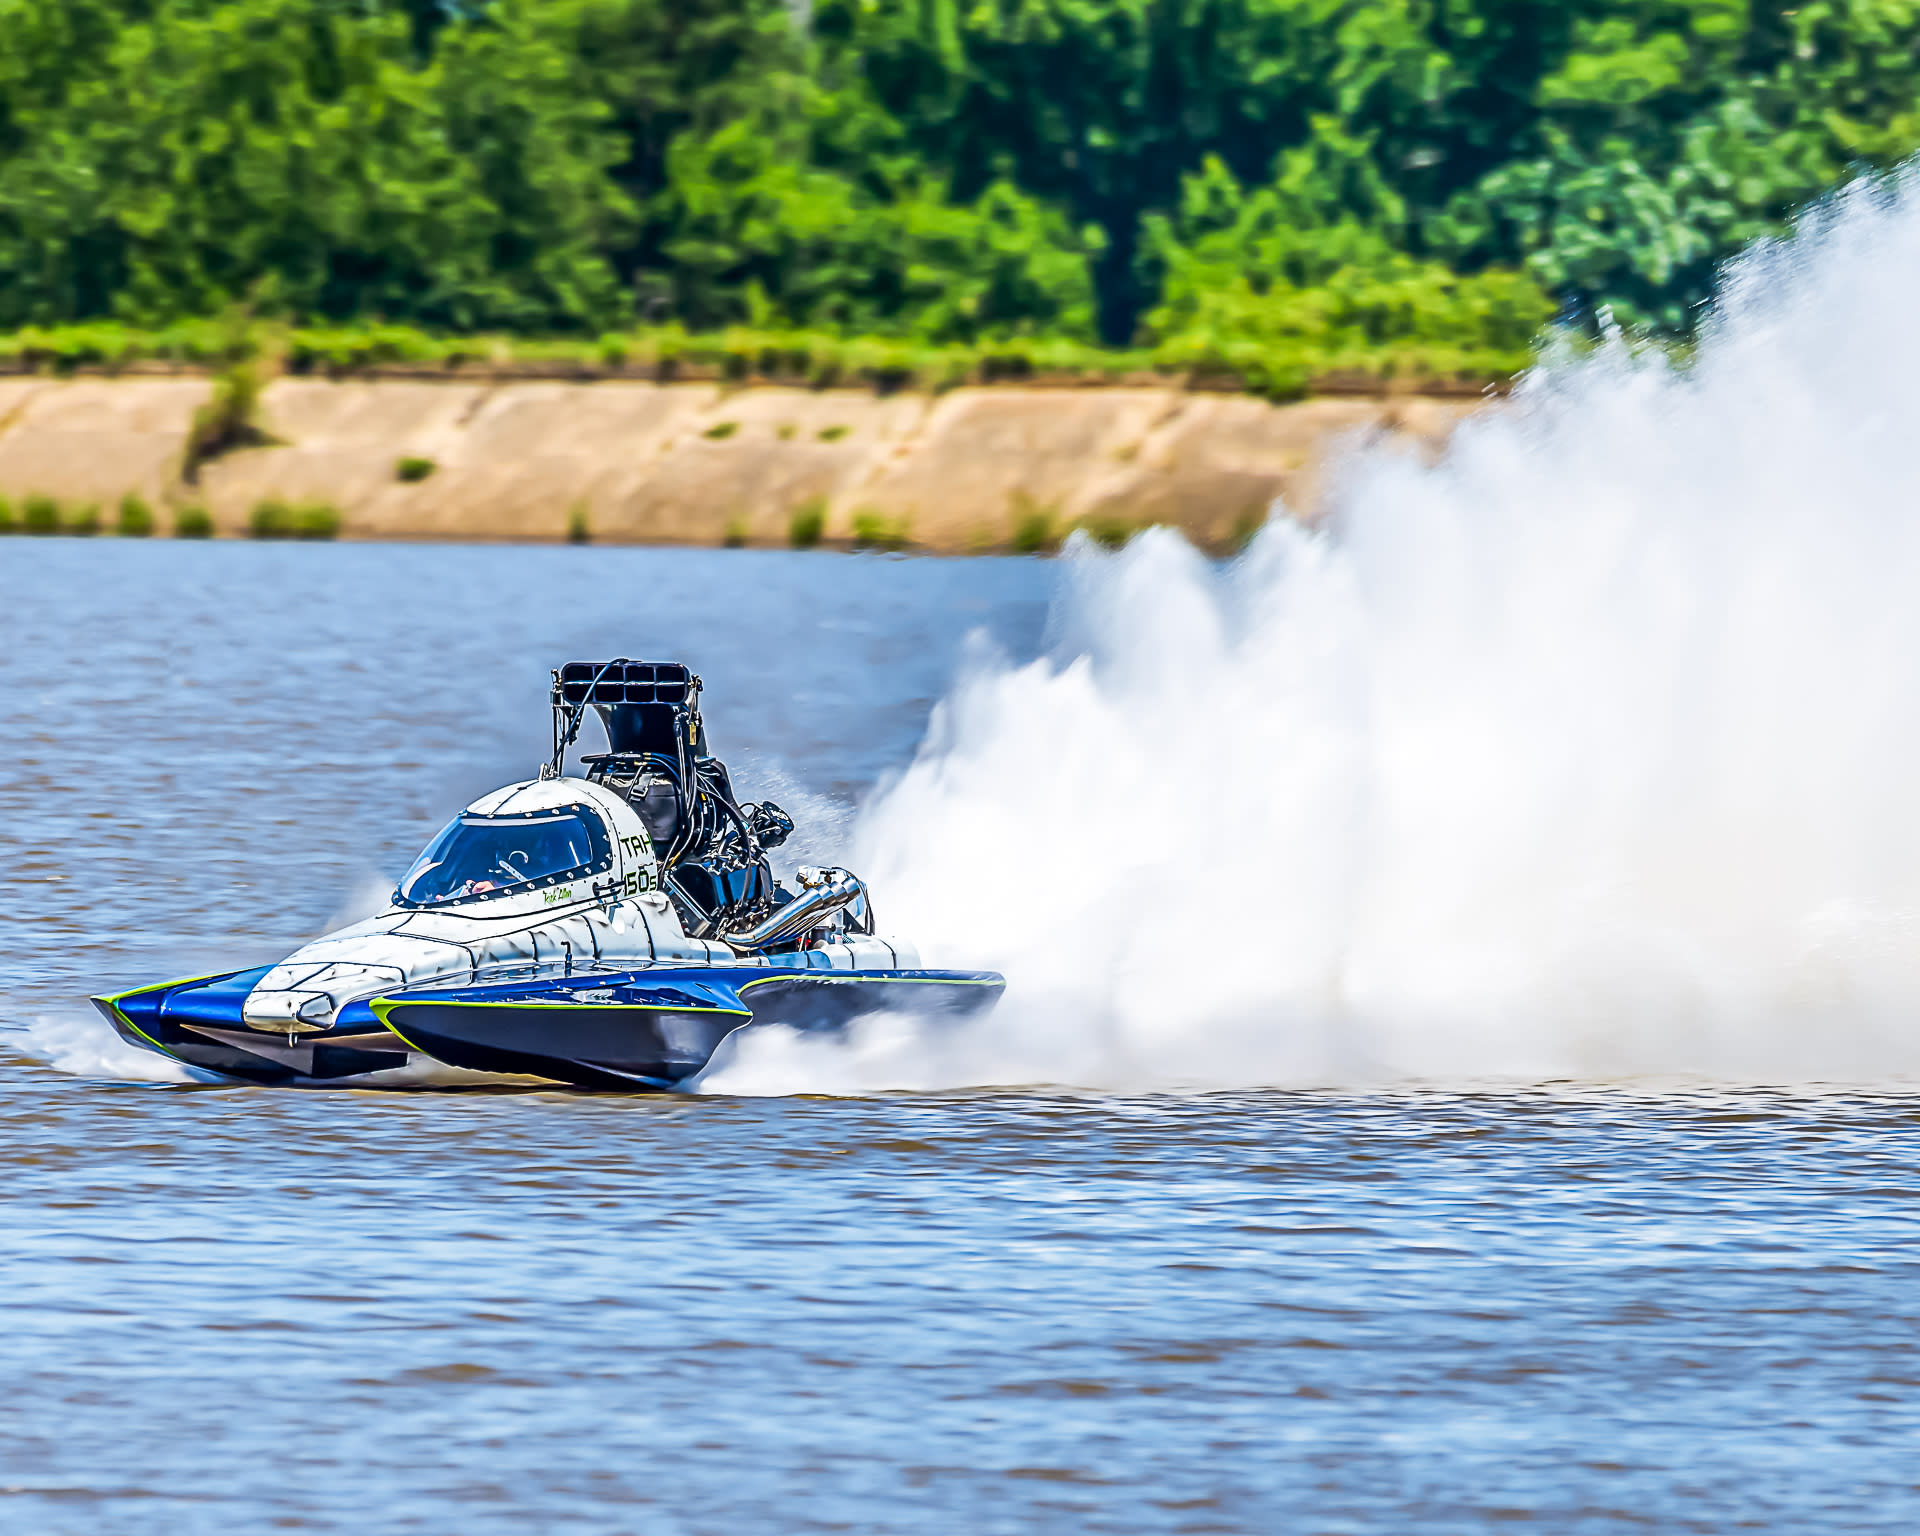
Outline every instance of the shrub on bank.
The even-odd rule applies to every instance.
[[[828,500],[823,496],[815,496],[806,499],[793,510],[789,520],[789,544],[796,549],[810,549],[818,545],[824,532]]]
[[[295,517],[295,537],[304,540],[331,540],[337,537],[341,523],[341,516],[336,508],[327,503],[309,503],[297,509]]]
[[[146,501],[136,493],[127,493],[119,502],[116,532],[123,537],[149,537],[154,528],[154,518],[152,509]]]
[[[1012,503],[1013,523],[1010,546],[1016,554],[1035,554],[1049,551],[1057,547],[1059,541],[1052,508],[1036,504],[1026,492],[1015,492]]]
[[[181,476],[189,485],[196,482],[202,465],[238,448],[264,446],[275,441],[261,424],[260,409],[264,385],[259,368],[250,356],[231,362],[216,378],[211,399],[196,410],[188,434]]]
[[[908,542],[908,531],[904,519],[890,517],[877,509],[863,508],[854,512],[852,522],[852,543],[855,548],[894,551],[904,548]]]
[[[290,505],[279,498],[268,498],[256,503],[249,516],[249,535],[256,539],[281,539],[292,537],[293,513]]]
[[[42,536],[58,534],[61,524],[61,510],[57,499],[43,493],[33,493],[26,498],[23,509],[22,526],[27,534]]]
[[[257,539],[331,540],[337,536],[341,524],[338,510],[326,503],[309,503],[294,505],[278,498],[267,498],[256,504],[249,517],[249,534]]]
[[[1121,549],[1139,529],[1137,524],[1124,518],[1113,516],[1099,516],[1085,519],[1078,525],[1096,545],[1109,550]]]

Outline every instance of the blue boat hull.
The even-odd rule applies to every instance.
[[[240,1013],[246,996],[267,968],[167,983],[92,1000],[124,1040],[225,1078],[289,1086],[345,1082],[406,1068],[416,1055],[485,1075],[630,1091],[674,1089],[705,1067],[723,1040],[748,1024],[773,1023],[808,1032],[840,1030],[856,1017],[883,1011],[962,1016],[992,1007],[1005,987],[993,973],[914,970],[867,971],[703,966],[525,976],[477,985],[404,991],[348,1004],[328,1030],[284,1036],[247,1027]]]

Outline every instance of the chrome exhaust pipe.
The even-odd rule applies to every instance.
[[[853,904],[865,902],[866,890],[863,882],[844,869],[803,867],[796,874],[802,889],[792,902],[776,909],[771,915],[749,929],[721,935],[724,942],[736,949],[757,950],[795,937]]]

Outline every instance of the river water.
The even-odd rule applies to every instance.
[[[0,856],[7,874],[0,940],[0,1527],[19,1532],[1063,1532],[1898,1531],[1920,1520],[1910,1446],[1920,1425],[1919,1100],[1903,1088],[1679,1079],[1259,1087],[1152,1083],[990,1087],[1043,1075],[1044,1051],[938,1091],[863,1091],[858,1072],[780,1080],[778,1050],[685,1096],[267,1091],[158,1081],[86,1016],[86,993],[272,956],[370,903],[452,808],[534,767],[546,751],[545,668],[613,652],[688,659],[705,676],[711,734],[744,788],[788,803],[819,855],[864,839],[849,810],[910,763],[936,701],[988,650],[1019,663],[1048,645],[1048,603],[1071,564],[685,551],[10,541],[0,546]],[[1023,920],[1047,923],[1041,842]]]

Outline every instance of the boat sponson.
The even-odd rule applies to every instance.
[[[392,1032],[414,1048],[449,1064],[478,1071],[538,1076],[595,1087],[668,1088],[698,1073],[728,1035],[750,1023],[776,1023],[802,1030],[836,1029],[858,1015],[888,1010],[946,1013],[971,1012],[995,1002],[1005,983],[995,974],[927,971],[778,971],[741,966],[545,979],[537,982],[448,989],[423,989],[372,1000],[373,1011]]]
[[[1005,983],[994,974],[914,970],[836,971],[724,966],[533,976],[489,984],[415,989],[346,1005],[327,1031],[293,1037],[246,1026],[244,998],[269,967],[162,983],[92,1000],[123,1038],[207,1072],[267,1085],[337,1079],[405,1066],[409,1050],[473,1071],[627,1090],[672,1087],[701,1071],[725,1037],[749,1023],[776,1023],[802,1031],[835,1030],[859,1015],[890,1010],[920,1014],[973,1012],[997,1001]]]
[[[296,1041],[247,1027],[241,1014],[245,996],[270,967],[169,981],[91,1000],[125,1041],[172,1057],[191,1067],[230,1078],[266,1084],[337,1079],[405,1066],[405,1047],[385,1031],[364,1002],[342,1010],[334,1026],[323,1034],[305,1036]]]

